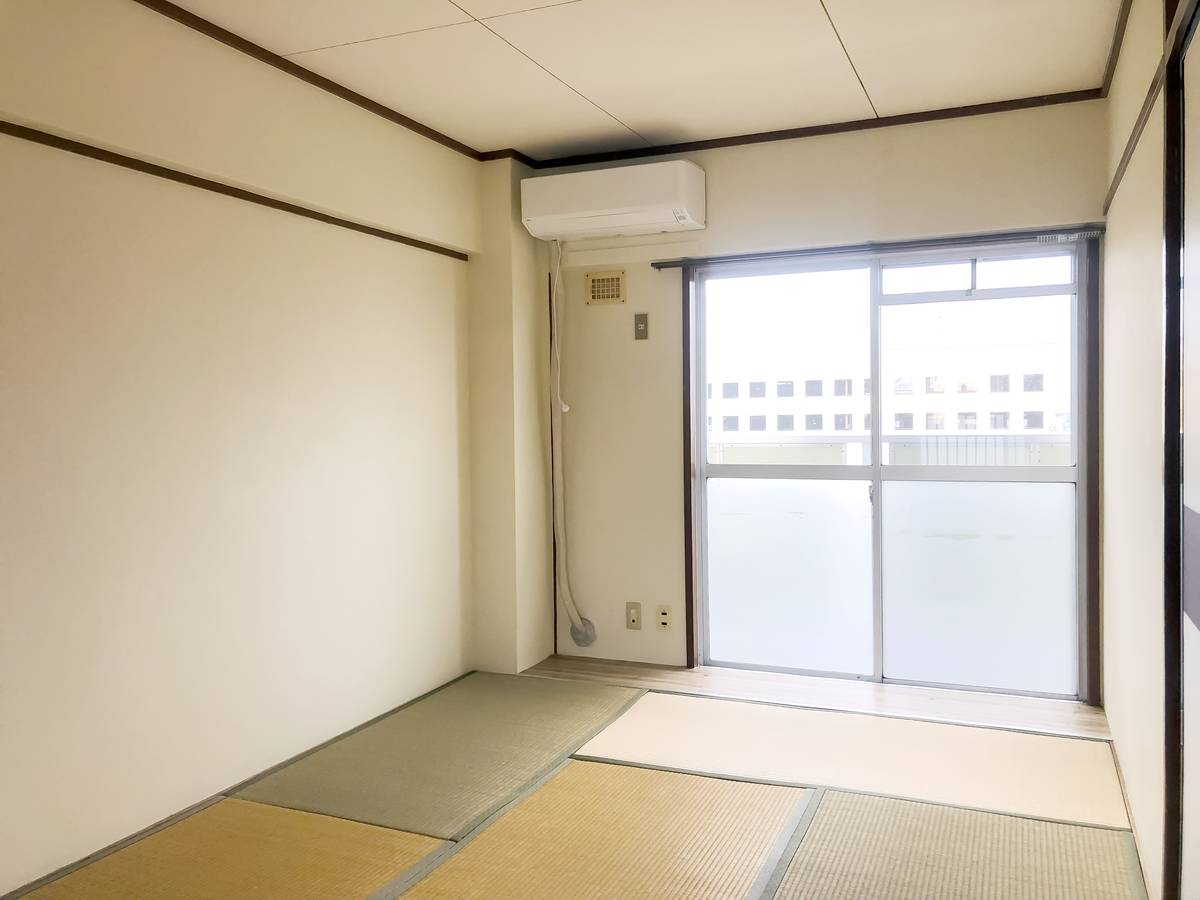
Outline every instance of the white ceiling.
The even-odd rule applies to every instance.
[[[831,123],[1100,87],[1121,0],[644,0],[183,0],[180,5],[219,25],[477,149],[515,148],[537,158],[694,140]]]

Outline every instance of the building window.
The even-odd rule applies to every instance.
[[[805,420],[805,426],[806,430],[811,431],[821,430],[823,427],[823,416],[818,414],[813,415],[806,415]]]
[[[1009,412],[992,412],[990,416],[991,430],[1006,430],[1009,426]]]
[[[974,412],[960,412],[958,415],[958,428],[961,430],[975,430],[977,427],[977,414]]]
[[[847,431],[852,430],[852,424],[853,418],[852,414],[836,414],[834,417],[834,429],[840,431]]]
[[[794,415],[777,415],[777,431],[794,431]]]
[[[913,426],[913,414],[909,413],[896,413],[894,420],[894,426],[896,430],[912,430]]]
[[[707,416],[707,430],[711,432],[712,431],[713,421],[711,416]]]
[[[820,380],[809,380],[805,382],[805,396],[812,397],[817,397],[822,396],[823,388],[823,382]]]
[[[722,430],[726,432],[734,432],[738,431],[739,421],[737,416],[724,416],[722,419]]]
[[[852,379],[835,379],[834,384],[834,396],[852,396]]]
[[[707,398],[712,400],[712,383],[707,383]]]
[[[1027,392],[1041,392],[1044,388],[1044,376],[1041,374],[1026,374],[1023,378],[1023,389]]]
[[[791,381],[782,381],[777,383],[776,393],[777,397],[794,397],[794,383]]]
[[[1037,411],[1028,411],[1024,413],[1024,427],[1027,429],[1043,429],[1044,417],[1043,412]]]
[[[944,394],[944,383],[940,376],[927,376],[925,380],[925,392],[928,394]]]
[[[977,384],[974,378],[960,378],[958,382],[957,392],[961,394],[972,394],[977,392]]]
[[[727,382],[722,384],[722,398],[727,399],[736,399],[739,395],[739,385],[735,382]]]
[[[752,398],[764,398],[766,395],[766,382],[749,382],[749,396]]]
[[[894,380],[893,393],[899,395],[908,395],[912,394],[912,381],[910,377],[899,377]]]
[[[766,415],[753,415],[749,417],[749,431],[766,431]]]
[[[945,426],[945,421],[944,414],[940,413],[926,413],[925,420],[925,424],[926,430],[944,430]]]
[[[871,417],[870,413],[864,414],[864,424],[863,426],[866,431],[871,431]]]
[[[990,391],[994,393],[1007,393],[1010,389],[1009,375],[992,375],[990,378]]]
[[[870,378],[864,378],[864,395],[871,395],[872,383]]]

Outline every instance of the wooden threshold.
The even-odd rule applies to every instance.
[[[963,691],[706,666],[691,669],[630,662],[555,655],[524,671],[525,676],[597,681],[663,692],[849,712],[1101,740],[1112,740],[1104,710],[1073,701]]]

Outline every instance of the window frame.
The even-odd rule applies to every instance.
[[[884,676],[882,642],[882,551],[879,545],[883,481],[916,481],[1070,482],[1076,486],[1076,552],[1078,693],[1069,696],[964,685],[936,685],[972,691],[1029,694],[1095,702],[1098,631],[1098,596],[1094,554],[1088,554],[1095,528],[1094,466],[1090,466],[1095,425],[1088,417],[1098,386],[1089,347],[1094,347],[1098,299],[1098,240],[1076,236],[1053,243],[1005,241],[992,245],[970,242],[927,249],[882,249],[806,254],[758,259],[728,259],[688,263],[686,292],[691,324],[685,337],[693,348],[688,367],[696,384],[704,385],[704,298],[706,282],[715,278],[866,268],[871,268],[870,329],[870,370],[863,384],[877,385],[881,382],[880,313],[883,306],[954,301],[1069,296],[1071,300],[1071,368],[1073,379],[1071,415],[1074,462],[1070,465],[951,465],[898,465],[882,463],[882,434],[866,423],[882,423],[883,392],[863,390],[870,403],[863,422],[872,448],[869,465],[709,464],[705,433],[694,434],[690,454],[689,555],[694,594],[691,643],[697,663],[739,667],[710,657],[708,650],[705,500],[707,478],[792,478],[861,480],[871,482],[874,529],[875,672],[870,676],[791,669],[783,671],[893,683],[917,683]],[[880,282],[883,264],[919,265],[939,261],[972,259],[972,273],[979,260],[1062,255],[1072,255],[1072,282],[1064,284],[978,290],[971,289],[883,295]],[[688,420],[704,422],[704,393],[692,391],[699,414]],[[976,394],[993,393],[989,374],[987,384],[976,384]]]

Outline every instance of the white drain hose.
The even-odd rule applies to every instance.
[[[563,464],[564,451],[563,434],[563,415],[571,409],[563,399],[561,386],[562,372],[558,306],[558,292],[562,262],[561,241],[554,241],[555,263],[551,284],[551,341],[553,357],[551,368],[551,438],[553,509],[553,524],[556,547],[556,566],[555,577],[556,595],[560,598],[570,621],[570,635],[578,646],[588,646],[594,642],[596,633],[594,623],[582,616],[575,603],[570,582],[566,531]]]

